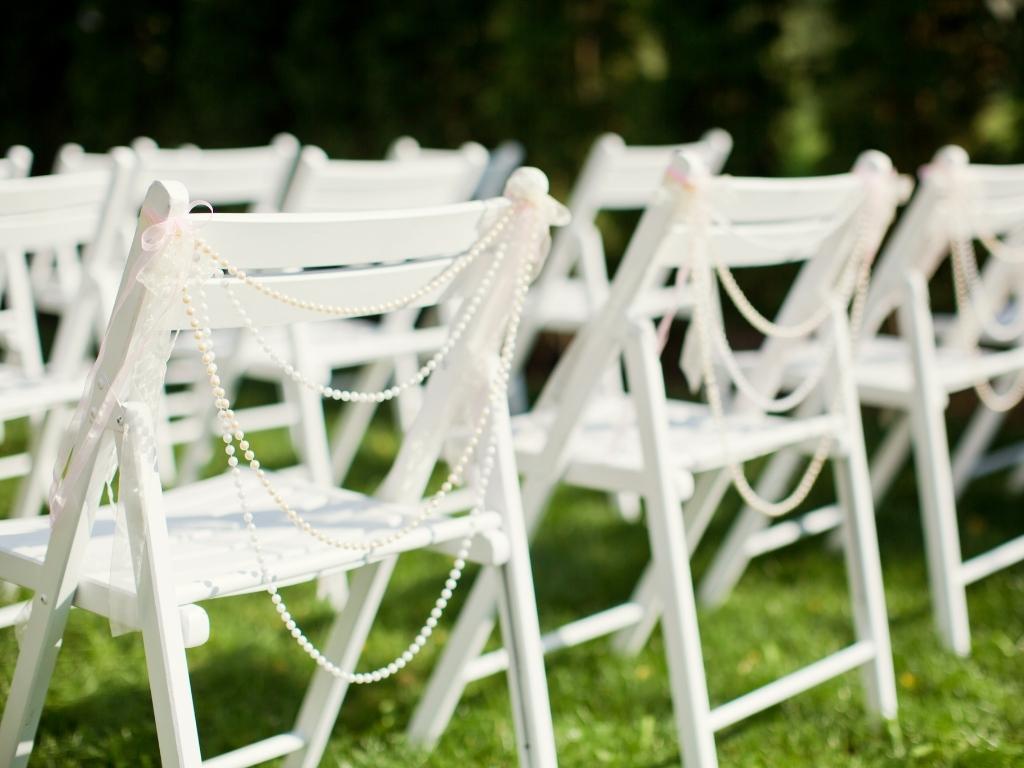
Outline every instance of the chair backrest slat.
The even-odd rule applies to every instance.
[[[442,205],[470,200],[487,165],[487,152],[481,145],[469,144],[458,150],[419,150],[415,155],[404,151],[387,160],[332,160],[318,147],[306,147],[301,154],[294,178],[286,196],[283,209],[290,212],[380,210]]]
[[[721,129],[712,129],[696,142],[661,146],[626,145],[617,134],[608,134],[598,139],[588,157],[570,201],[570,208],[575,217],[588,213],[587,219],[591,221],[596,210],[637,210],[647,204],[660,183],[664,172],[676,151],[690,151],[696,153],[713,173],[720,172],[732,147],[731,136]]]
[[[16,248],[28,250],[85,243],[96,239],[101,219],[113,194],[121,195],[128,171],[128,161],[124,156],[118,155],[107,159],[107,170],[70,175],[51,175],[8,180],[0,184],[0,248]],[[115,188],[114,181],[119,181],[120,187]]]
[[[197,234],[241,268],[247,270],[273,270],[285,265],[294,268],[401,262],[425,254],[441,255],[456,253],[469,247],[479,235],[485,214],[495,213],[508,205],[502,199],[464,203],[448,206],[398,211],[290,214],[192,214],[190,218]]]

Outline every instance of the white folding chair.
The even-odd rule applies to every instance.
[[[1024,537],[1018,537],[986,553],[963,560],[957,524],[956,500],[973,476],[981,476],[1020,461],[1019,449],[983,458],[1005,414],[1024,396],[1024,328],[1015,309],[1024,289],[1024,167],[972,165],[962,148],[948,147],[940,151],[924,173],[917,192],[884,251],[872,281],[863,331],[855,352],[860,403],[898,414],[871,463],[872,487],[877,502],[889,488],[913,448],[935,622],[943,644],[962,656],[971,652],[965,587],[1024,558]],[[752,557],[831,527],[837,521],[827,511],[809,524],[789,523],[789,536],[746,509],[735,524],[702,585],[702,595],[710,604],[723,600]],[[930,309],[928,283],[948,254],[953,264],[959,312],[937,332]],[[951,459],[945,424],[945,412],[950,395],[974,388],[981,402]],[[764,474],[768,487],[784,484],[792,473],[792,457],[778,457]],[[972,243],[975,238],[989,244],[994,253],[979,278]],[[883,322],[895,312],[899,321],[899,335],[882,333]],[[1005,258],[1015,248],[1018,256]]]
[[[184,183],[197,197],[219,207],[231,205],[245,206],[249,210],[265,212],[278,210],[296,161],[299,145],[294,136],[279,133],[268,146],[220,149],[202,149],[192,145],[171,149],[159,147],[151,138],[141,136],[133,141],[134,166],[123,214],[123,242],[115,244],[108,255],[113,275],[120,272],[139,207],[151,183],[157,179],[172,179]],[[76,294],[77,282],[74,261],[58,253],[55,258],[32,260],[33,289],[39,309],[59,315]],[[68,143],[58,150],[53,173],[64,174],[102,170],[109,166],[109,153],[87,153],[79,144]]]
[[[32,294],[29,284],[27,259],[33,252],[57,248],[82,249],[84,262],[89,266],[97,252],[109,246],[116,226],[115,207],[121,203],[127,179],[127,160],[115,152],[107,170],[72,177],[44,176],[0,181],[0,271],[3,275],[0,316],[0,424],[30,416],[33,426],[29,450],[0,458],[0,478],[24,477],[11,513],[15,518],[38,512],[48,466],[52,466],[64,408],[78,399],[83,389],[89,330],[88,296],[82,297],[75,312],[59,325],[49,366],[44,365]],[[40,418],[53,408],[60,414],[40,429]]]
[[[526,363],[541,332],[574,333],[589,320],[608,294],[609,282],[602,235],[595,220],[602,211],[640,211],[648,204],[658,189],[664,172],[675,152],[683,150],[697,153],[712,173],[720,173],[732,148],[731,136],[723,129],[711,129],[694,143],[657,146],[627,145],[617,134],[605,134],[595,141],[569,198],[572,222],[556,234],[548,262],[531,295],[517,357],[517,371]],[[652,292],[649,298],[662,306],[679,306],[679,298],[672,289]],[[525,407],[525,398],[517,395],[521,405]]]
[[[551,493],[559,481],[608,492],[633,492],[643,497],[653,560],[632,601],[562,627],[544,636],[544,650],[554,650],[627,628],[620,646],[632,651],[647,637],[660,611],[683,763],[690,768],[716,765],[715,732],[849,670],[862,667],[869,711],[885,718],[896,717],[896,694],[861,427],[851,372],[843,289],[872,248],[857,236],[862,212],[873,202],[872,185],[889,183],[891,169],[885,156],[874,152],[862,158],[855,173],[812,179],[771,180],[705,176],[698,157],[681,153],[645,212],[615,276],[607,301],[574,339],[549,380],[534,410],[513,420],[527,526],[535,531]],[[687,552],[693,549],[739,463],[795,445],[814,450],[816,467],[831,459],[844,515],[844,546],[855,621],[855,643],[729,703],[710,708]],[[715,258],[715,270],[805,262],[779,314],[778,323],[789,328],[815,319],[821,337],[831,339],[818,382],[798,418],[764,414],[757,405],[777,390],[779,359],[793,340],[768,339],[760,350],[752,379],[757,382],[757,403],[742,390],[721,416],[713,405],[666,399],[655,332],[644,294],[660,286],[662,272],[675,267],[692,272],[694,296],[708,295],[704,321],[698,315],[686,339],[684,369],[691,376],[696,356],[698,376],[710,391],[708,372],[722,351],[703,335],[723,334],[709,254]],[[429,744],[441,734],[466,683],[503,669],[509,658],[505,649],[480,655],[493,627],[494,583],[484,576],[474,585],[411,725],[411,737]],[[614,394],[599,387],[600,372],[623,362],[629,391]]]
[[[30,149],[22,145],[13,145],[8,150],[4,157],[0,158],[0,179],[23,178],[28,176],[31,166],[33,155]]]
[[[304,147],[283,204],[284,211],[298,213],[404,209],[469,201],[487,163],[487,152],[480,144],[469,143],[456,150],[425,150],[406,136],[393,143],[388,160],[332,160],[318,147]],[[415,328],[418,310],[390,314],[380,322],[345,319],[312,325],[301,334],[269,334],[265,340],[282,358],[303,357],[317,368],[317,380],[323,385],[329,384],[334,371],[359,368],[356,387],[360,389],[383,389],[391,379],[407,379],[419,368],[418,355],[435,352],[444,342],[447,330],[439,324]],[[298,386],[274,364],[251,338],[233,351],[223,378],[231,392],[243,376],[279,384],[283,401],[240,411],[243,425],[250,431],[297,424],[304,409],[321,407],[315,395]],[[292,439],[314,476],[323,482],[343,482],[378,404],[372,401],[347,404],[342,410],[329,453],[317,435],[309,436],[294,430]],[[181,476],[185,482],[194,480],[211,457],[209,441],[193,440],[182,463]],[[416,390],[397,403],[400,425],[408,427],[420,405]]]
[[[537,169],[526,169],[510,182],[508,198],[401,212],[346,214],[193,214],[183,185],[157,181],[147,196],[104,343],[72,429],[67,433],[51,500],[52,517],[0,522],[0,575],[35,592],[0,730],[0,765],[26,765],[71,606],[111,617],[142,632],[163,766],[197,766],[202,763],[184,649],[206,641],[210,626],[199,601],[268,590],[280,619],[317,666],[293,729],[203,763],[241,767],[288,754],[285,766],[317,766],[349,684],[377,682],[400,670],[426,644],[469,558],[483,564],[501,583],[503,636],[516,658],[509,676],[520,763],[531,766],[555,765],[547,692],[505,397],[512,342],[531,270],[542,255],[535,244],[551,220],[546,178]],[[261,469],[220,387],[210,328],[303,324],[326,316],[378,314],[402,305],[428,306],[455,294],[464,296],[441,364],[431,365],[424,406],[376,495],[368,496]],[[230,470],[225,475],[163,493],[158,478],[153,408],[173,330],[195,338],[218,411]],[[375,672],[353,672],[398,554],[427,547],[456,556],[455,567],[409,651]],[[319,651],[294,623],[277,588],[343,571],[354,571],[350,596]],[[112,562],[114,513],[99,506],[101,488],[117,465],[130,563]],[[448,438],[456,441],[448,482],[424,500],[426,484]],[[455,515],[453,486],[471,474],[475,510]]]

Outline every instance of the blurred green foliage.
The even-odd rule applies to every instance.
[[[1024,12],[995,14],[992,7],[1012,8],[1016,0],[761,0],[729,3],[709,0],[502,0],[396,4],[313,0],[291,3],[196,0],[124,3],[117,0],[10,3],[0,32],[1,146],[25,142],[37,152],[37,171],[46,170],[58,145],[71,139],[100,150],[145,133],[168,145],[189,141],[210,147],[262,143],[284,129],[339,156],[378,157],[392,138],[405,132],[438,147],[474,139],[490,144],[512,137],[527,145],[530,161],[551,172],[558,190],[567,188],[593,136],[612,129],[633,143],[690,139],[715,124],[732,131],[737,145],[729,168],[736,173],[803,173],[847,168],[859,151],[871,145],[891,154],[900,168],[912,171],[944,143],[959,142],[981,160],[1020,160],[1024,149]]]

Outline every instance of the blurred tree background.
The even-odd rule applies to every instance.
[[[518,138],[528,148],[529,160],[550,172],[558,190],[565,191],[593,138],[602,131],[619,131],[630,143],[690,140],[714,124],[729,129],[736,141],[729,169],[736,173],[791,174],[845,169],[867,145],[887,151],[901,169],[912,171],[944,143],[962,143],[978,160],[1024,160],[1024,10],[1017,0],[752,0],[745,2],[654,0],[460,0],[409,4],[336,2],[257,3],[239,0],[165,0],[159,3],[94,0],[41,2],[9,4],[0,40],[3,67],[0,147],[22,142],[37,151],[36,173],[48,168],[57,146],[70,140],[97,151],[144,134],[170,146],[186,141],[212,147],[263,143],[283,129],[338,156],[379,157],[392,138],[406,132],[433,146],[453,146],[470,138],[492,145],[506,138]]]

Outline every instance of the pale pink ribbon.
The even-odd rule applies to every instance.
[[[97,357],[87,377],[83,394],[59,448],[48,496],[51,526],[55,525],[64,509],[67,500],[66,489],[77,487],[115,407],[120,402],[119,393],[131,372],[134,362],[128,355],[114,375],[99,406],[93,413],[89,413],[92,394],[97,386],[96,380],[105,357],[108,335],[104,335]],[[141,216],[152,223],[143,231],[140,240],[142,252],[134,265],[131,273],[125,284],[129,289],[120,291],[111,314],[110,326],[114,325],[127,300],[134,292],[131,288],[154,258],[161,254],[170,239],[176,235],[193,231],[197,225],[187,214],[160,219],[144,207]],[[86,419],[90,420],[88,432],[76,445],[75,440],[81,425]],[[203,206],[213,213],[213,206],[203,199],[188,204],[187,211],[197,206]]]

